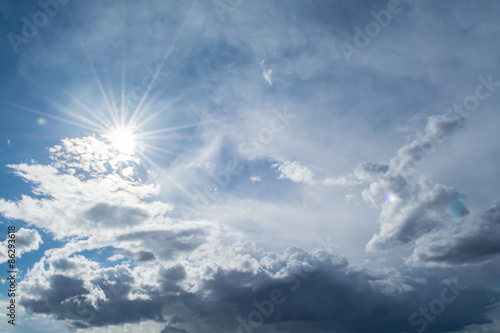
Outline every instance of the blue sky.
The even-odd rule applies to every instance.
[[[18,306],[15,328],[2,319],[0,326],[5,332],[110,332],[137,331],[175,333],[220,332],[456,332],[496,332],[500,328],[498,271],[500,226],[499,131],[500,76],[498,50],[500,5],[494,1],[254,1],[107,1],[43,0],[1,2],[0,123],[0,235],[4,241],[9,224],[17,227]],[[2,280],[1,306],[8,304],[7,284]],[[1,263],[6,272],[6,243],[2,242]]]

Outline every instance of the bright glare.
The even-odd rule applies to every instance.
[[[135,147],[135,142],[134,135],[132,130],[128,128],[115,128],[105,135],[106,138],[109,139],[113,147],[119,151],[123,153],[129,154],[133,152]]]

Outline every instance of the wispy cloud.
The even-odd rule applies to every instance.
[[[272,86],[272,76],[271,78],[272,73],[272,69],[265,69],[264,67],[263,72],[263,76],[265,81],[268,85]]]
[[[259,176],[251,176],[250,179],[252,182],[259,182],[263,179]]]

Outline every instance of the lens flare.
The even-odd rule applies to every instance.
[[[385,201],[388,202],[394,202],[402,200],[394,194],[392,193],[387,193],[385,196]]]
[[[469,212],[465,205],[464,200],[465,202],[465,197],[463,196],[459,196],[450,204],[449,209],[451,216],[455,219],[459,219],[469,214]]]
[[[319,197],[314,193],[307,193],[303,198],[303,205],[306,209],[311,210],[312,210],[316,209],[319,205]]]

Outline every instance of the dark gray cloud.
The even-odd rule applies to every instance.
[[[149,217],[149,214],[145,211],[141,209],[104,203],[98,203],[87,211],[83,216],[98,225],[103,225],[107,227],[122,227],[129,226],[141,223]]]
[[[51,265],[56,269],[54,270],[63,271],[74,270],[74,269],[78,268],[78,265],[75,263],[65,258],[61,258],[51,261]]]
[[[160,332],[162,333],[190,333],[184,329],[181,329],[173,327],[167,327]]]
[[[18,230],[16,240],[16,245],[17,249],[23,252],[28,252],[34,249],[38,249],[39,245],[43,242],[37,230],[33,229],[28,229],[22,228]]]
[[[83,281],[78,279],[68,277],[61,275],[53,275],[48,278],[49,287],[47,288],[37,290],[38,299],[34,299],[27,297],[22,300],[21,304],[29,311],[35,313],[52,314],[56,314],[58,318],[62,319],[65,318],[64,312],[66,314],[67,306],[63,303],[70,299],[74,299],[78,297],[82,297],[88,293],[86,289],[83,286]]]
[[[117,241],[126,243],[129,242],[139,243],[135,247],[139,249],[145,249],[152,253],[156,257],[162,260],[169,260],[173,259],[175,255],[179,253],[192,251],[205,242],[206,231],[200,228],[199,229],[189,230],[178,230],[140,231],[127,234],[117,237]]]
[[[389,169],[389,165],[388,165],[384,163],[377,163],[363,162],[358,165],[358,168],[368,173],[382,173],[382,174],[386,173]]]
[[[482,262],[491,259],[500,253],[500,202],[497,202],[494,206],[485,212],[473,218],[466,219],[455,225],[451,225],[435,233],[426,236],[418,240],[412,256],[409,260],[410,263],[417,264],[436,264],[451,265]]]
[[[25,253],[31,252],[39,249],[40,244],[43,244],[42,238],[36,229],[31,229],[21,228],[16,232],[15,245],[16,257],[20,258]],[[9,244],[9,240],[12,238],[7,237],[6,240],[0,243],[1,252],[0,253],[0,263],[5,262],[10,259],[12,259],[8,257]]]
[[[146,251],[139,251],[137,254],[138,256],[136,260],[141,261],[147,261],[156,259],[156,258],[152,252]]]
[[[65,320],[69,322],[76,328],[84,328],[94,326],[101,326],[126,323],[136,323],[140,321],[149,319],[162,321],[161,310],[163,303],[167,302],[166,298],[159,297],[152,300],[137,299],[133,300],[128,298],[133,290],[133,278],[126,274],[118,274],[110,280],[99,278],[91,282],[105,292],[107,298],[105,302],[94,304],[89,300],[90,292],[85,288],[83,279],[73,278],[60,275],[53,275],[48,278],[50,284],[48,288],[37,288],[38,298],[24,297],[20,304],[30,312],[54,315],[58,320]]]
[[[375,274],[354,269],[342,258],[321,251],[310,254],[298,248],[291,248],[282,255],[276,256],[272,262],[265,260],[266,264],[258,270],[215,268],[209,277],[201,278],[198,290],[189,291],[189,281],[193,281],[187,272],[191,269],[179,264],[161,271],[158,278],[159,288],[137,285],[129,272],[110,269],[107,278],[94,278],[89,282],[102,290],[106,298],[93,304],[88,286],[82,279],[53,275],[48,278],[49,287],[38,286],[36,294],[22,299],[22,304],[31,312],[51,315],[60,320],[70,321],[74,327],[95,327],[151,320],[166,324],[164,332],[245,332],[245,326],[282,332],[305,332],[309,330],[320,332],[342,331],[365,332],[398,332],[416,327],[409,323],[409,317],[421,307],[428,307],[434,299],[442,297],[443,289],[448,288],[449,298],[453,289],[457,294],[453,301],[445,305],[447,310],[428,323],[427,332],[442,332],[462,329],[465,325],[489,323],[486,314],[498,299],[498,294],[484,288],[460,285],[456,280],[445,280],[431,276],[421,279],[405,276],[391,282],[386,274]],[[390,292],[383,285],[404,288]],[[138,293],[147,297],[135,298],[130,296]]]

